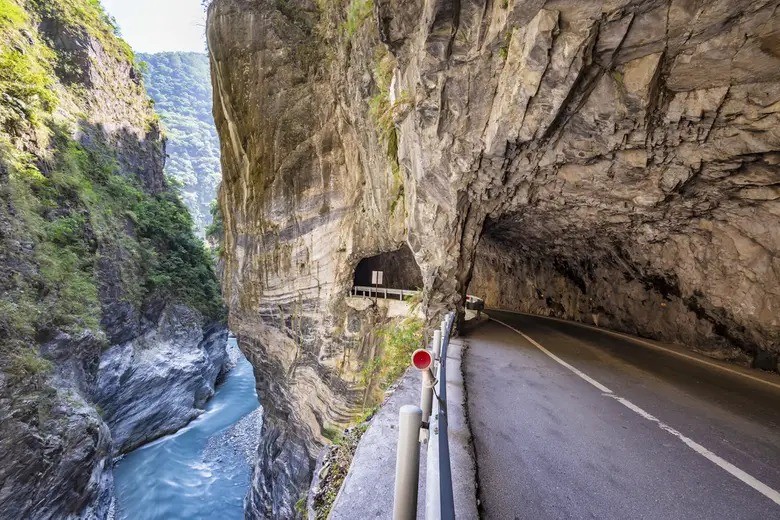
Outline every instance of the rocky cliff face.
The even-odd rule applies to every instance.
[[[318,440],[318,426],[351,412],[353,386],[335,368],[351,344],[342,325],[350,316],[343,303],[358,260],[408,243],[421,269],[429,314],[459,303],[467,288],[496,305],[556,315],[647,335],[707,350],[716,348],[771,368],[780,349],[780,266],[777,255],[780,244],[780,51],[778,2],[620,1],[413,1],[409,0],[287,1],[213,0],[208,23],[217,126],[222,141],[224,180],[219,200],[225,217],[224,284],[232,325],[257,367],[264,402],[271,405],[272,444],[255,494],[265,513],[291,516],[285,489],[300,485],[310,467],[312,444]],[[306,446],[309,462],[293,468],[300,460],[292,446]],[[360,315],[353,315],[356,341],[360,342]]]
[[[161,310],[157,309],[150,316],[156,319],[143,334],[126,343],[112,346],[101,355],[93,397],[111,431],[114,453],[127,452],[153,439],[177,430],[199,415],[209,398],[213,395],[216,382],[227,360],[225,348],[227,332],[221,324],[213,323],[204,327],[202,317],[187,306],[171,305]]]
[[[363,395],[355,376],[373,353],[363,337],[378,320],[362,319],[363,313],[349,309],[344,303],[359,259],[400,247],[406,235],[401,173],[393,168],[386,142],[366,116],[373,81],[367,68],[325,68],[325,49],[313,31],[319,15],[313,5],[290,5],[286,14],[270,2],[230,2],[212,4],[208,31],[211,49],[215,96],[215,117],[222,142],[223,183],[219,198],[225,225],[223,292],[230,307],[230,326],[254,367],[264,410],[263,438],[249,503],[250,513],[258,517],[288,518],[294,516],[294,505],[308,486],[316,454],[325,441],[322,433],[324,426],[344,424],[362,403]],[[342,73],[356,95],[349,99],[337,100],[335,76]],[[362,46],[363,62],[370,63],[379,42],[376,34]],[[347,59],[346,49],[340,47],[341,57],[333,56],[333,65]],[[367,186],[366,167],[376,172]]]
[[[187,424],[210,394],[223,364],[226,332],[220,321],[220,304],[216,281],[203,250],[191,232],[191,219],[163,179],[164,142],[129,49],[116,35],[97,2],[77,0],[0,0],[0,509],[3,517],[36,519],[105,518],[112,495],[112,456]]]

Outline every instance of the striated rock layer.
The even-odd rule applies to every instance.
[[[113,346],[101,355],[93,397],[111,431],[114,453],[127,452],[153,439],[180,429],[202,412],[208,399],[214,394],[215,385],[227,362],[226,345],[227,331],[223,325],[216,323],[204,325],[202,317],[187,306],[172,305],[159,311],[156,323],[151,323],[143,334],[126,343]]]
[[[215,95],[215,116],[222,143],[224,180],[219,199],[225,219],[224,289],[230,309],[230,323],[255,366],[268,417],[265,459],[256,473],[251,513],[292,517],[291,503],[308,476],[323,424],[341,421],[355,409],[355,388],[339,359],[367,359],[363,339],[369,321],[343,305],[356,264],[364,258],[408,243],[420,267],[430,316],[460,302],[466,290],[485,297],[488,304],[566,317],[753,360],[759,366],[775,368],[780,345],[780,126],[780,19],[777,1],[440,1],[382,0],[322,1],[214,0],[209,11],[208,33]]]

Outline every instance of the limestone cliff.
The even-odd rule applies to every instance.
[[[208,31],[215,96],[215,116],[222,143],[224,180],[219,199],[225,222],[224,286],[232,325],[256,366],[268,417],[265,460],[256,475],[253,502],[260,513],[291,517],[292,489],[304,485],[322,424],[343,419],[354,407],[354,386],[337,365],[368,328],[343,304],[359,259],[408,243],[421,269],[429,314],[459,303],[467,289],[486,298],[489,304],[566,317],[710,350],[718,348],[775,368],[780,338],[780,203],[780,19],[777,1],[538,1],[288,0],[214,0],[209,11]]]
[[[112,492],[112,459],[116,455],[182,426],[199,413],[224,364],[226,335],[217,281],[202,245],[192,234],[192,219],[163,176],[165,143],[128,46],[121,41],[98,3],[90,0],[0,0],[0,509],[2,518],[50,519],[107,517]]]

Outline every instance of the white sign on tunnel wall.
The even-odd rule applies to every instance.
[[[371,280],[372,285],[382,285],[383,283],[383,271],[372,271],[372,282]]]

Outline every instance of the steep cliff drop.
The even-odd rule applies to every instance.
[[[232,326],[256,368],[267,413],[263,461],[256,471],[251,514],[290,518],[295,495],[305,487],[324,424],[344,421],[353,411],[359,385],[349,375],[370,357],[362,340],[371,322],[344,305],[357,263],[363,259],[408,243],[423,274],[424,303],[431,317],[447,306],[459,306],[466,289],[486,297],[488,304],[569,318],[675,342],[776,370],[780,336],[780,204],[780,31],[777,1],[687,2],[667,1],[445,2],[401,0],[285,1],[214,0],[209,11],[208,34],[215,94],[215,116],[221,140],[224,180],[219,199],[225,218],[224,286]],[[356,363],[346,371],[339,361],[347,355]]]
[[[36,519],[105,518],[112,494],[112,461],[115,456],[183,426],[198,415],[212,392],[225,360],[226,333],[218,285],[205,249],[192,233],[192,221],[177,195],[168,187],[163,174],[165,151],[159,124],[134,65],[133,56],[95,0],[0,0],[0,510],[4,518]]]

